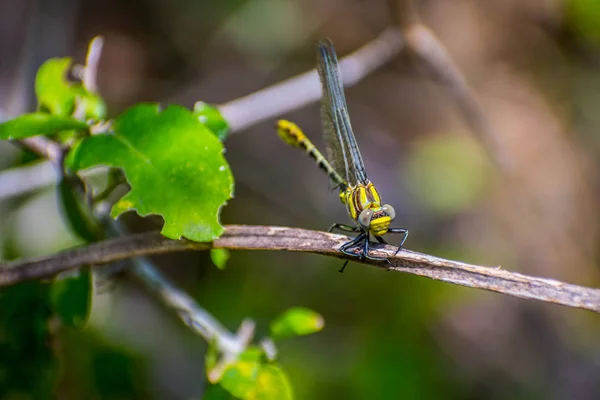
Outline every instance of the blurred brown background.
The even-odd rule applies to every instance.
[[[497,134],[495,151],[509,155],[511,173],[501,173],[458,113],[450,97],[413,56],[402,55],[346,91],[352,122],[370,178],[397,212],[396,225],[410,230],[406,248],[448,258],[598,287],[598,196],[597,160],[600,148],[600,3],[590,0],[541,0],[524,2],[508,0],[433,0],[415,2],[421,21],[436,33],[473,89],[477,101]],[[257,320],[259,337],[267,332],[269,321],[289,306],[307,306],[323,314],[327,325],[322,333],[284,342],[278,350],[299,399],[409,399],[413,398],[502,399],[597,399],[600,392],[600,318],[592,313],[518,299],[350,264],[343,276],[338,273],[339,261],[317,256],[287,253],[234,252],[226,271],[216,270],[205,253],[157,257],[166,272],[233,331],[246,316]],[[34,108],[33,84],[35,70],[48,57],[72,55],[82,63],[89,40],[97,34],[106,37],[99,73],[100,90],[114,116],[137,101],[155,101],[192,106],[195,101],[224,103],[315,67],[314,41],[329,36],[341,57],[371,40],[394,21],[389,2],[360,0],[110,1],[64,0],[0,1],[0,111],[4,119]],[[202,392],[205,345],[132,282],[124,281],[97,297],[89,329],[68,335],[62,394],[67,398],[200,398]],[[236,179],[236,196],[223,211],[223,223],[281,225],[325,229],[333,222],[349,222],[346,214],[322,173],[309,159],[280,141],[270,120],[227,138],[227,155]],[[0,202],[2,253],[24,256],[43,254],[75,244],[60,217],[52,187],[41,191]],[[316,144],[321,146],[318,104],[282,116],[301,124]],[[124,389],[116,394],[101,388],[120,370],[98,361],[107,349],[127,366],[132,381],[111,383]],[[22,163],[17,148],[0,142],[0,169]],[[156,228],[156,223],[126,216],[133,229]]]

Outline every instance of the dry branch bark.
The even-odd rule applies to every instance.
[[[395,255],[396,248],[388,245],[373,244],[374,254],[389,258],[396,266],[391,266],[384,261],[360,260],[341,254],[338,248],[348,240],[348,236],[295,228],[263,226],[228,225],[222,237],[211,243],[198,243],[185,240],[172,240],[164,237],[157,232],[143,233],[111,239],[40,258],[20,260],[0,264],[0,287],[10,286],[26,280],[48,278],[83,265],[99,265],[138,256],[193,250],[206,250],[212,248],[224,248],[236,250],[278,250],[315,253],[342,258],[392,271],[402,272],[464,286],[488,290],[527,299],[532,299],[600,312],[600,290],[507,271],[497,267],[478,266],[440,258],[425,254],[404,250]]]

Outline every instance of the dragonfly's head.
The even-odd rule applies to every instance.
[[[385,204],[383,206],[375,208],[367,208],[361,211],[358,218],[358,222],[364,230],[376,236],[382,236],[386,234],[392,221],[395,219],[395,210],[391,205]]]

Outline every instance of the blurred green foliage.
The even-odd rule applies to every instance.
[[[287,310],[280,316],[270,323],[270,328],[271,336],[275,341],[283,338],[311,334],[322,330],[324,326],[324,320],[322,316],[312,310],[300,307],[294,307]]]
[[[566,14],[569,23],[572,27],[584,41],[597,46],[600,45],[600,2],[593,0],[565,0]]]
[[[52,323],[53,311],[49,297],[50,284],[37,282],[27,282],[16,286],[3,289],[0,294],[0,392],[4,398],[52,399],[54,390],[59,372],[59,364],[56,352],[58,345]]]
[[[96,398],[111,400],[124,399],[149,399],[156,398],[149,387],[147,364],[146,358],[125,347],[108,341],[97,332],[92,329],[74,330],[66,328],[62,330],[60,337],[63,344],[61,350],[62,373],[59,383],[59,393],[63,396],[73,399]]]

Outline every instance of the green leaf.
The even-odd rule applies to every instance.
[[[225,230],[219,223],[219,210],[233,196],[233,179],[230,168],[223,156],[223,145],[188,109],[173,105],[160,113],[157,104],[142,104],[133,107],[117,118],[113,125],[114,133],[97,135],[84,139],[70,154],[66,164],[76,171],[102,165],[121,168],[132,189],[113,206],[111,214],[115,217],[127,210],[136,210],[140,216],[155,214],[161,215],[165,222],[161,233],[167,237],[177,239],[184,237],[194,241],[212,241]]]
[[[225,140],[229,132],[229,125],[217,108],[206,103],[200,101],[195,103],[193,113],[199,120],[203,124],[209,128],[221,141]]]
[[[266,360],[264,356],[264,352],[260,347],[256,346],[249,346],[246,350],[241,353],[238,357],[240,361],[247,361],[258,362],[262,360]]]
[[[103,120],[106,116],[106,106],[104,101],[98,94],[87,91],[80,82],[70,82],[67,78],[67,73],[72,61],[71,58],[54,58],[46,61],[39,69],[36,77],[35,88],[40,110],[47,111],[53,115],[64,116],[68,116],[72,114],[76,105],[83,119],[96,121]]]
[[[94,285],[91,271],[89,266],[83,267],[73,273],[69,272],[69,277],[58,277],[51,286],[50,291],[50,300],[54,311],[60,319],[63,324],[75,328],[82,328],[88,320],[91,309]]]
[[[210,253],[211,259],[213,263],[217,268],[221,270],[225,269],[226,265],[227,262],[230,256],[230,252],[226,249],[211,249]]]
[[[310,334],[320,331],[324,326],[324,320],[321,315],[307,308],[296,307],[287,310],[270,324],[271,335],[273,339],[277,339]]]
[[[241,399],[248,400],[284,400],[293,399],[293,392],[288,378],[279,365],[273,364],[263,364],[259,362],[247,361],[241,360],[227,367],[220,382],[221,386],[233,395]]]
[[[66,76],[69,67],[71,63],[71,58],[53,58],[46,61],[40,68],[36,76],[35,85],[35,90],[39,105],[41,110],[47,110],[52,114],[63,116],[67,116],[71,114],[74,106],[75,94]]]
[[[62,116],[52,115],[44,113],[32,113],[22,115],[16,118],[0,124],[0,139],[14,140],[39,135],[47,135],[56,133],[60,131],[77,129],[80,130],[87,130],[88,126],[86,123],[72,118]]]

